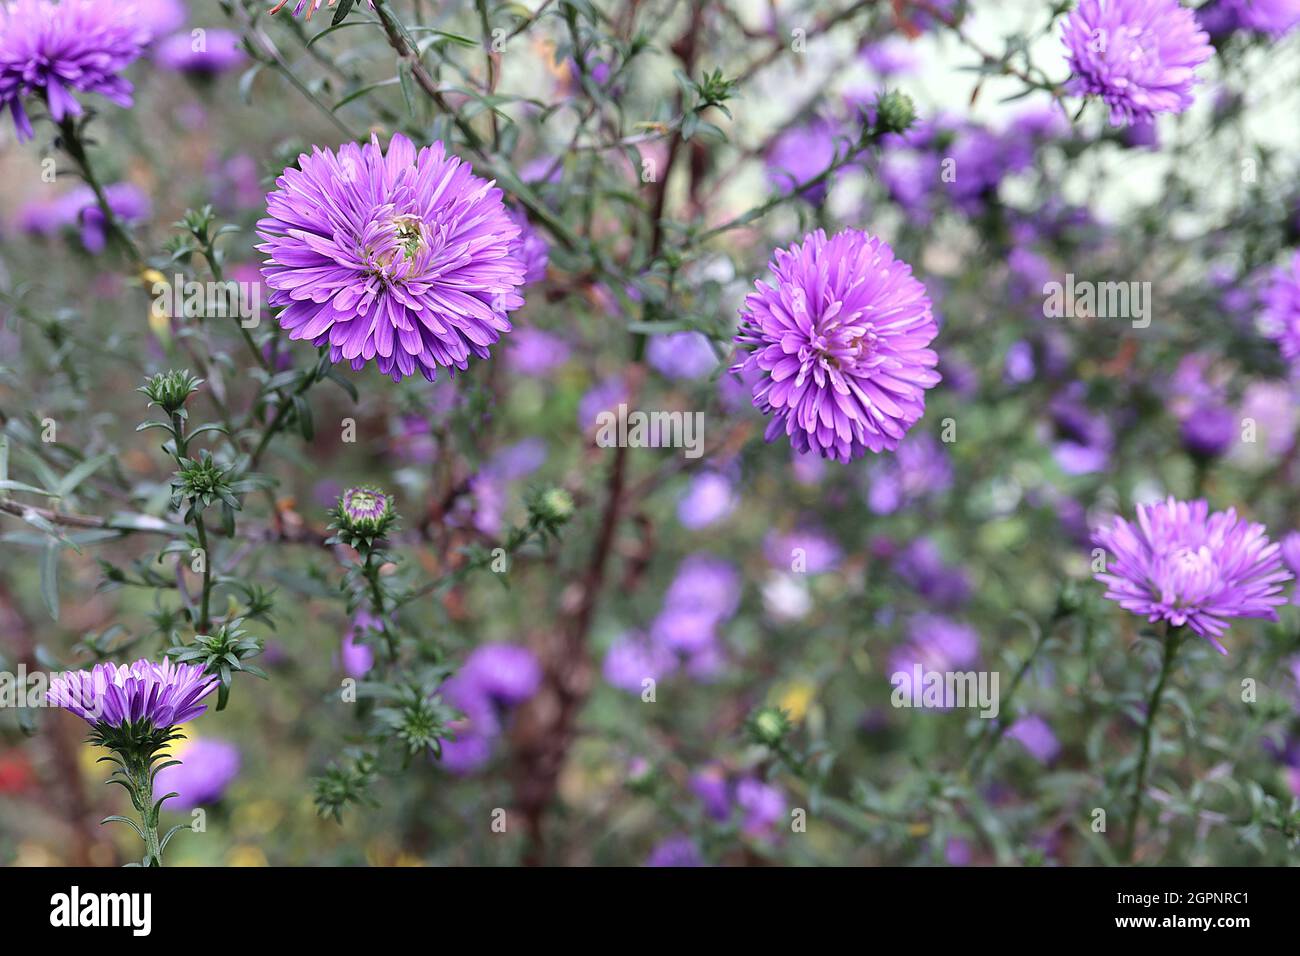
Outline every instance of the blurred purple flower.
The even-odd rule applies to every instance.
[[[735,801],[743,816],[741,825],[743,833],[752,837],[762,837],[771,835],[777,825],[786,815],[786,798],[780,789],[754,778],[745,778],[738,782],[735,789]]]
[[[684,834],[670,837],[657,844],[645,862],[647,867],[703,867],[705,864],[698,848],[692,838]]]
[[[784,131],[774,139],[766,156],[767,176],[774,189],[782,193],[791,193],[799,185],[818,176],[846,153],[849,144],[838,125],[820,116],[807,124]],[[822,203],[829,192],[829,178],[806,188],[801,196],[814,206]]]
[[[920,68],[920,61],[911,43],[897,36],[888,36],[883,39],[866,45],[859,51],[859,59],[882,78],[886,78],[915,73]]]
[[[1073,475],[1091,474],[1104,470],[1108,464],[1114,444],[1113,432],[1105,416],[1089,407],[1085,400],[1086,386],[1083,382],[1074,382],[1053,398],[1048,407],[1055,434],[1053,453],[1057,463],[1066,474]]]
[[[489,643],[476,648],[467,658],[459,676],[493,701],[504,706],[515,706],[529,699],[537,692],[542,680],[541,666],[535,654],[528,647],[503,643]]]
[[[450,723],[449,727],[456,739],[441,740],[441,765],[450,772],[459,775],[470,773],[482,767],[490,759],[493,742],[500,731],[500,726],[492,703],[476,682],[464,676],[463,672],[444,681],[437,692],[444,702],[464,715]]]
[[[730,795],[730,786],[725,772],[719,765],[706,765],[690,777],[690,789],[701,801],[708,816],[716,821],[723,822],[730,817],[732,806]]]
[[[1040,716],[1031,714],[1022,717],[1015,721],[1006,732],[1006,736],[1021,743],[1032,757],[1040,763],[1051,764],[1060,753],[1060,744],[1047,722]]]
[[[1300,25],[1300,2],[1296,0],[1218,0],[1197,11],[1198,17],[1211,36],[1219,38],[1237,30],[1259,33],[1277,40]]]
[[[1204,458],[1218,457],[1227,451],[1237,436],[1239,424],[1238,414],[1232,409],[1219,405],[1207,405],[1196,408],[1182,421],[1180,434],[1183,446],[1191,455]]]
[[[370,645],[372,641],[380,639],[381,620],[369,611],[359,610],[343,637],[340,659],[342,670],[348,676],[358,680],[372,669],[374,662],[374,651]]]
[[[812,574],[818,574],[834,570],[842,557],[842,549],[836,541],[822,530],[814,527],[802,527],[790,532],[769,531],[764,540],[764,554],[770,564],[778,570]]]
[[[1297,251],[1287,266],[1275,269],[1263,293],[1260,327],[1265,336],[1277,342],[1282,356],[1289,364],[1294,374],[1300,374],[1300,251]]]
[[[933,495],[946,491],[952,484],[952,467],[945,446],[931,435],[923,432],[912,432],[899,446],[894,456],[877,463],[868,476],[867,504],[873,513],[881,515],[891,514],[903,507],[914,505]]]
[[[185,22],[187,14],[181,0],[132,0],[136,19],[146,31],[151,40],[178,30]]]
[[[598,419],[602,412],[616,412],[619,404],[626,401],[628,393],[627,386],[622,377],[616,374],[601,381],[586,392],[579,401],[578,412],[578,426],[585,431],[589,431],[597,427]]]
[[[240,67],[248,58],[242,49],[240,35],[228,30],[214,28],[200,31],[175,33],[158,43],[153,54],[156,61],[163,68],[179,72],[208,77]]]
[[[23,230],[33,235],[52,236],[64,228],[79,227],[82,244],[91,254],[100,254],[107,245],[106,221],[93,190],[88,186],[80,186],[51,202],[34,202],[25,206],[20,214],[20,225]],[[115,217],[126,225],[147,219],[151,212],[150,200],[138,187],[128,182],[118,182],[105,187],[105,196]]]
[[[1032,344],[1024,340],[1019,340],[1009,345],[1004,362],[1003,380],[1009,384],[1024,384],[1033,380],[1036,374],[1036,366]]]
[[[681,380],[692,380],[706,377],[718,364],[718,359],[707,338],[700,333],[692,331],[684,331],[651,336],[646,355],[648,363],[669,378]]]
[[[1300,580],[1300,532],[1292,531],[1283,537],[1280,543],[1280,553],[1283,561],[1295,579]],[[1297,586],[1293,593],[1293,603],[1300,606],[1300,586]],[[1295,670],[1297,683],[1300,683],[1300,658],[1296,658]]]
[[[1233,618],[1277,619],[1275,607],[1286,602],[1280,585],[1293,577],[1282,566],[1279,544],[1269,542],[1263,525],[1239,519],[1235,509],[1211,514],[1205,501],[1179,502],[1171,496],[1165,502],[1137,506],[1137,524],[1116,516],[1110,525],[1096,529],[1093,540],[1111,554],[1105,570],[1094,575],[1107,586],[1106,597],[1133,613],[1177,627],[1186,626],[1209,641],[1222,654],[1228,653],[1219,640]]]
[[[678,519],[683,526],[692,530],[699,530],[726,518],[735,509],[738,499],[732,482],[724,475],[716,471],[704,471],[693,477],[687,491],[679,502],[677,511]]]
[[[964,572],[960,569],[946,564],[937,546],[929,538],[919,538],[905,547],[894,559],[894,571],[920,595],[929,599],[939,608],[952,609],[965,604],[970,595],[970,585]]]
[[[158,772],[154,782],[154,792],[158,795],[174,792],[178,795],[169,801],[168,808],[174,810],[188,810],[217,803],[239,773],[241,761],[238,746],[225,741],[204,738],[191,741],[178,748],[176,755],[181,764],[167,766]]]
[[[545,279],[549,258],[549,247],[547,243],[532,225],[524,211],[507,206],[506,210],[508,217],[519,227],[519,236],[515,249],[515,255],[525,264],[524,285],[530,285]]]
[[[677,666],[677,661],[672,652],[648,640],[644,635],[633,632],[628,632],[619,636],[607,651],[603,666],[603,674],[607,682],[620,689],[635,693],[642,692],[642,682],[647,679],[658,682],[671,673]]]
[[[528,376],[542,376],[568,361],[571,352],[568,344],[559,336],[533,328],[521,328],[514,331],[506,342],[506,363],[511,370]]]

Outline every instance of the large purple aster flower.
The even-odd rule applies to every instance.
[[[1208,35],[1200,28],[1193,12],[1181,6],[1177,0],[1082,0],[1067,18],[1062,33],[1073,75],[1068,86],[1073,94],[1098,96],[1110,107],[1110,122],[1115,126],[1150,121],[1156,113],[1183,113],[1193,103],[1192,89],[1196,82],[1195,70],[1213,54]]]
[[[121,106],[132,106],[132,85],[119,74],[140,55],[151,36],[136,20],[134,7],[128,2],[105,3],[94,0],[15,0],[11,3],[0,3],[0,109],[10,108],[20,142],[35,135],[22,101],[31,95],[43,99],[54,122],[83,113],[74,93],[96,93]]]
[[[129,665],[101,664],[92,669],[67,673],[52,679],[45,698],[49,703],[68,710],[95,726],[107,725],[114,728],[146,721],[155,729],[173,728],[202,714],[207,707],[200,701],[218,687],[218,678],[205,673],[204,668],[191,664],[177,664],[166,658],[161,664],[143,659]]]
[[[299,169],[287,168],[268,197],[268,216],[257,224],[264,243],[257,247],[270,256],[263,267],[272,305],[284,307],[279,320],[292,339],[308,339],[318,346],[329,345],[332,362],[347,359],[356,371],[371,360],[395,381],[418,372],[433,381],[439,367],[466,369],[470,353],[486,359],[490,346],[511,329],[506,313],[524,304],[516,289],[524,283],[526,267],[518,252],[519,227],[503,207],[501,192],[437,143],[418,151],[406,137],[395,133],[385,155],[376,138],[364,146],[348,143],[337,152],[318,149],[299,157]]]
[[[1153,622],[1163,620],[1174,626],[1188,626],[1222,653],[1228,653],[1217,638],[1223,634],[1232,618],[1277,618],[1275,606],[1286,603],[1280,584],[1292,578],[1282,565],[1279,545],[1268,540],[1264,526],[1239,519],[1234,509],[1210,514],[1206,501],[1180,502],[1171,497],[1164,502],[1137,507],[1137,525],[1116,516],[1110,526],[1097,529],[1093,540],[1112,555],[1106,570],[1094,576],[1107,586],[1106,597]]]
[[[1263,293],[1263,313],[1260,323],[1261,329],[1266,336],[1276,341],[1283,357],[1291,366],[1293,370],[1300,372],[1300,252],[1296,252],[1288,266],[1276,268]]]
[[[846,230],[828,239],[820,229],[787,250],[776,250],[770,269],[777,281],[773,286],[759,282],[745,301],[736,342],[752,351],[732,370],[763,372],[753,390],[753,404],[773,418],[765,434],[769,442],[784,430],[797,450],[847,462],[870,451],[892,450],[924,412],[924,391],[939,382],[936,353],[927,347],[938,332],[925,288],[885,242],[862,231]]]

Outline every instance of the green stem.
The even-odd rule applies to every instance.
[[[1141,744],[1122,858],[1131,863],[1134,855],[1137,826],[1141,814],[1153,732],[1156,716],[1171,673],[1181,639],[1181,629],[1170,628],[1166,625],[1162,666],[1159,675],[1148,702],[1146,717],[1143,728]]]
[[[105,191],[94,172],[83,142],[77,129],[75,117],[67,116],[59,124],[61,146],[77,166],[80,175],[93,192],[109,233],[119,244],[137,268],[143,268],[146,264],[142,253],[128,234],[111,207]]]
[[[131,785],[130,790],[132,802],[140,817],[140,828],[143,834],[146,847],[145,865],[161,867],[162,863],[160,843],[157,830],[158,822],[158,814],[154,807],[151,768],[151,761],[131,760],[129,775]]]
[[[207,635],[210,630],[210,599],[212,588],[212,557],[209,551],[205,525],[201,513],[195,513],[195,525],[198,542],[203,556],[204,564],[200,613],[199,621],[196,630],[197,634]]]
[[[1001,698],[999,709],[1004,714],[1009,713],[1010,704],[1016,692],[1033,665],[1057,624],[1067,616],[1059,607],[1051,617],[1046,626],[1038,629],[1034,646],[1018,668],[1006,692]],[[970,779],[976,779],[988,758],[992,753],[1010,725],[1006,717],[999,716],[985,732],[972,754],[969,772]],[[1020,618],[1027,621],[1033,626],[1034,622],[1027,615]]]
[[[365,555],[364,574],[367,580],[372,611],[379,620],[387,647],[390,664],[396,664],[398,657],[398,649],[390,629],[386,609],[386,604],[379,581],[380,565],[374,562],[374,550],[367,550]]]

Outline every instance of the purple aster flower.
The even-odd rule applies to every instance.
[[[778,135],[773,142],[766,158],[768,178],[774,188],[783,193],[792,192],[798,185],[814,178],[823,172],[845,153],[847,145],[837,125],[822,117],[804,126],[793,128]],[[806,188],[801,195],[814,206],[823,202],[829,190],[829,180],[824,180]]]
[[[542,680],[541,666],[535,654],[527,647],[503,643],[492,643],[478,647],[469,655],[460,673],[463,679],[473,684],[490,699],[504,706],[513,706],[528,700],[537,692]]]
[[[741,580],[736,567],[727,561],[703,553],[690,555],[683,560],[665,596],[665,604],[677,608],[698,609],[721,619],[734,614],[740,602]]]
[[[176,748],[175,756],[182,763],[165,767],[159,771],[155,780],[155,792],[160,794],[176,792],[171,809],[188,810],[218,802],[239,773],[241,761],[239,749],[234,744],[214,739],[197,739]]]
[[[700,333],[691,330],[652,336],[646,354],[647,362],[667,377],[680,380],[694,380],[708,375],[718,364],[718,359],[707,338]]]
[[[974,855],[971,845],[968,841],[955,837],[949,837],[945,845],[945,860],[949,866],[970,866]]]
[[[688,529],[697,530],[707,527],[727,517],[735,509],[738,499],[731,481],[721,473],[714,471],[706,471],[694,476],[685,494],[679,502],[677,512],[680,523]]]
[[[725,669],[727,661],[725,651],[720,641],[715,639],[688,652],[684,664],[684,671],[689,678],[701,683],[709,683],[717,679]]]
[[[644,635],[629,632],[619,636],[607,651],[603,666],[603,675],[610,684],[620,689],[635,693],[643,691],[642,682],[647,679],[659,682],[677,667],[677,660],[671,651],[646,639]]]
[[[1237,30],[1259,33],[1277,39],[1288,33],[1300,24],[1300,0],[1218,0],[1197,13],[1205,27],[1213,37],[1222,37]]]
[[[1281,355],[1290,365],[1294,372],[1300,372],[1300,252],[1296,252],[1287,266],[1275,268],[1263,293],[1263,313],[1260,320],[1260,328],[1265,336],[1277,342]]]
[[[174,727],[200,716],[207,708],[201,701],[218,687],[218,678],[205,673],[204,668],[193,664],[177,664],[167,657],[161,664],[143,659],[128,665],[100,664],[92,669],[65,673],[51,680],[45,699],[51,704],[69,710],[95,727],[106,726],[114,728],[145,721],[154,729],[162,730]]]
[[[785,816],[787,806],[785,796],[779,788],[754,778],[747,778],[738,782],[735,789],[735,803],[743,813],[742,830],[746,835],[753,837],[761,837],[770,835],[777,825]]]
[[[1086,387],[1083,382],[1074,382],[1054,398],[1049,404],[1048,410],[1051,417],[1055,440],[1053,455],[1061,469],[1068,475],[1089,474],[1104,470],[1108,463],[1114,444],[1112,428],[1104,415],[1091,409],[1085,401]]]
[[[31,203],[24,207],[19,218],[20,228],[33,235],[52,236],[63,228],[79,227],[82,244],[91,254],[99,254],[107,246],[105,220],[93,190],[88,186],[81,186],[50,202]],[[145,219],[150,215],[151,207],[148,197],[131,182],[118,182],[105,187],[105,195],[111,210],[122,223],[129,224]]]
[[[324,0],[292,0],[294,6],[291,12],[294,17],[306,10],[306,19],[310,20],[313,14],[321,7]],[[281,0],[268,12],[273,15],[277,13],[292,1],[290,0]],[[328,7],[332,8],[336,6],[338,0],[329,0]],[[373,9],[373,0],[368,0],[369,6]]]
[[[891,77],[903,74],[913,74],[919,69],[920,61],[911,43],[899,37],[889,36],[882,40],[867,45],[859,51],[859,59],[882,77]]]
[[[770,268],[777,281],[773,286],[760,282],[746,300],[736,342],[753,350],[734,370],[756,369],[765,373],[753,390],[753,404],[772,417],[765,436],[771,442],[784,430],[797,450],[848,462],[870,451],[892,450],[924,412],[924,391],[939,382],[936,353],[927,347],[938,331],[924,286],[912,276],[910,266],[896,259],[888,244],[861,231],[847,230],[829,238],[820,229],[787,250],[777,250]]]
[[[507,446],[497,451],[482,469],[503,481],[515,481],[528,476],[544,464],[547,457],[547,446],[541,438],[526,438]]]
[[[944,444],[928,434],[913,432],[900,444],[894,456],[881,460],[872,472],[867,497],[868,506],[876,514],[892,514],[902,507],[916,503],[948,489],[952,482],[952,467]]]
[[[735,613],[740,599],[740,578],[734,566],[727,562],[704,554],[688,556],[683,562],[665,596],[664,607],[653,623],[651,631],[652,640],[658,647],[689,654],[699,653],[716,645],[716,628]],[[700,665],[706,671],[705,661]]]
[[[185,22],[187,15],[186,11],[180,0],[132,0],[135,11],[135,18],[145,29],[151,40],[179,29]]]
[[[599,416],[604,412],[617,412],[618,406],[626,401],[628,393],[627,384],[620,375],[615,374],[603,380],[588,390],[579,401],[578,412],[578,425],[586,432],[597,428]]]
[[[691,837],[683,834],[669,837],[655,846],[645,863],[646,867],[701,867],[705,865],[702,855]]]
[[[443,682],[436,693],[448,704],[463,715],[447,725],[455,738],[440,741],[440,764],[450,772],[459,775],[473,772],[483,766],[490,759],[493,742],[500,733],[501,727],[491,700],[474,680],[463,671]]]
[[[370,360],[396,381],[418,372],[432,382],[440,367],[466,370],[471,353],[487,359],[490,346],[511,328],[506,314],[524,303],[516,288],[524,283],[526,266],[518,254],[519,228],[505,211],[500,192],[437,142],[418,151],[406,137],[394,133],[385,155],[376,137],[362,148],[350,142],[336,152],[318,149],[299,157],[299,168],[287,168],[268,197],[268,216],[257,224],[264,243],[256,247],[270,256],[262,270],[272,291],[270,305],[283,307],[279,322],[293,338],[330,346],[331,361],[348,360],[357,371]]]
[[[708,816],[717,821],[725,821],[730,817],[732,806],[729,782],[722,767],[715,765],[707,765],[691,776],[689,785],[691,790],[701,801]]]
[[[547,243],[531,224],[525,212],[506,206],[506,213],[519,229],[519,236],[514,254],[524,263],[524,285],[530,285],[545,279],[549,258],[549,248]]]
[[[915,591],[941,608],[951,609],[965,604],[970,595],[970,585],[963,570],[946,563],[938,547],[929,538],[921,538],[912,542],[894,558],[894,571]]]
[[[1208,36],[1199,26],[1194,13],[1174,0],[1082,0],[1064,21],[1063,40],[1073,74],[1068,89],[1076,95],[1097,95],[1110,107],[1110,124],[1117,126],[1150,121],[1156,113],[1183,113],[1193,102],[1192,90],[1197,80],[1194,72],[1213,52]]]
[[[531,328],[521,328],[514,331],[507,342],[505,359],[508,366],[512,371],[531,376],[544,375],[568,361],[571,351],[569,345],[557,335]]]
[[[370,632],[379,632],[382,626],[380,619],[369,611],[360,610],[354,618],[351,625],[344,635],[340,655],[340,661],[343,672],[354,679],[361,678],[372,669],[374,662],[374,652],[367,642],[366,635]]]
[[[979,636],[973,628],[939,614],[923,613],[912,616],[908,623],[909,643],[890,657],[890,682],[906,696],[910,696],[917,671],[945,673],[964,669],[973,665],[978,658]],[[945,687],[944,698],[940,706],[950,708],[956,705],[955,693],[951,699],[947,693],[951,688]]]
[[[1040,716],[1030,714],[1016,720],[1006,732],[1006,736],[1021,743],[1034,759],[1043,764],[1051,764],[1060,753],[1060,744],[1047,722]]]
[[[1181,423],[1181,438],[1183,446],[1190,454],[1203,458],[1215,458],[1225,453],[1236,438],[1239,425],[1237,412],[1219,405],[1209,405],[1196,408]]]
[[[837,542],[822,530],[814,527],[803,527],[789,533],[769,532],[764,540],[764,554],[770,564],[776,569],[817,574],[834,570],[842,556],[842,550]]]
[[[1300,580],[1300,532],[1292,531],[1283,537],[1280,543],[1280,553],[1283,561],[1294,577]],[[1300,605],[1300,587],[1296,587],[1293,597],[1293,603]],[[1297,682],[1300,683],[1300,664],[1295,669]]]
[[[132,5],[91,0],[15,0],[0,6],[0,109],[10,108],[20,142],[35,136],[23,102],[24,97],[41,97],[55,123],[83,113],[75,93],[96,93],[124,108],[132,105],[132,85],[119,74],[141,54],[151,35],[137,22]]]
[[[198,76],[209,77],[241,66],[246,59],[238,33],[222,29],[205,29],[173,34],[159,43],[154,52],[154,59],[166,69]]]
[[[1269,542],[1264,525],[1239,519],[1235,509],[1211,514],[1206,501],[1178,502],[1171,496],[1164,502],[1138,507],[1136,525],[1118,516],[1094,533],[1094,542],[1110,552],[1107,570],[1094,576],[1108,587],[1105,596],[1133,613],[1178,627],[1187,626],[1208,640],[1222,654],[1228,653],[1219,640],[1233,618],[1278,619],[1274,606],[1285,603],[1280,585],[1292,577],[1282,566],[1279,545]]]
[[[943,671],[966,667],[974,664],[978,657],[979,645],[978,633],[969,626],[938,614],[920,613],[911,617],[908,622],[908,634],[913,648],[926,668]]]

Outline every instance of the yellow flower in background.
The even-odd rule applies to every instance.
[[[270,865],[263,852],[258,847],[247,845],[240,845],[232,848],[227,855],[226,860],[227,865],[234,867],[265,867]]]
[[[787,712],[789,719],[793,722],[801,722],[805,717],[811,704],[815,701],[817,687],[812,681],[801,678],[790,681],[778,687],[775,696],[776,706]]]

